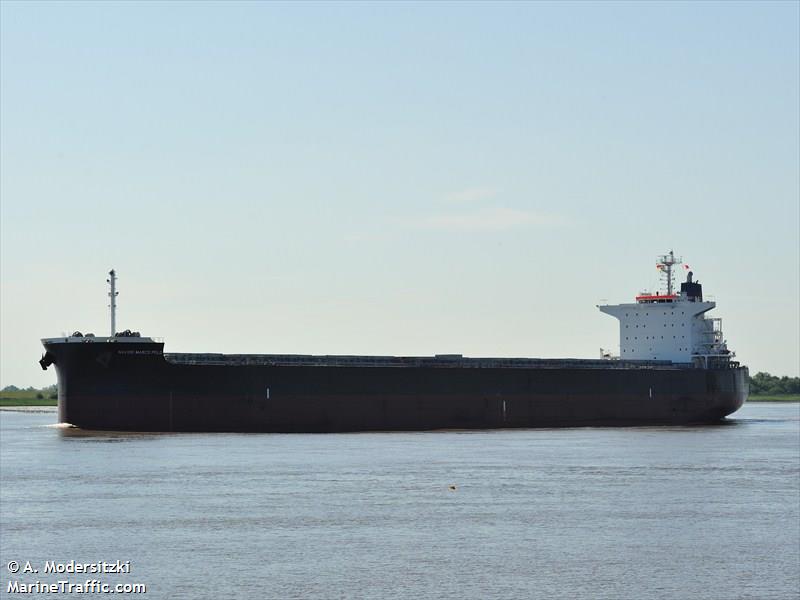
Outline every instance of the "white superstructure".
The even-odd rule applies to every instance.
[[[673,266],[681,264],[681,260],[670,253],[659,257],[657,267],[666,283],[664,292],[649,293],[644,291],[636,297],[636,303],[612,305],[598,305],[599,310],[618,319],[620,326],[620,349],[619,358],[623,360],[664,360],[676,363],[691,363],[704,367],[728,361],[734,356],[727,348],[721,329],[721,319],[707,317],[706,313],[716,306],[715,302],[703,301],[701,284],[692,280],[693,273],[689,270],[686,282],[682,283],[680,292],[673,291]]]

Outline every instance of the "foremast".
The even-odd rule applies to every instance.
[[[117,277],[114,269],[109,271],[109,277],[106,282],[109,283],[110,290],[108,294],[110,298],[110,337],[114,337],[116,333],[116,298],[119,293],[116,289],[116,281]]]

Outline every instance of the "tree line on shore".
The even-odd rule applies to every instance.
[[[26,396],[34,397],[39,400],[48,399],[57,399],[57,385],[55,384],[39,389],[31,386],[26,388],[22,388],[12,385],[5,386],[0,392],[7,396],[17,393],[22,393]]]
[[[759,372],[749,378],[750,390],[750,395],[781,395],[800,394],[800,377],[790,377],[786,376],[778,377],[765,372]]]

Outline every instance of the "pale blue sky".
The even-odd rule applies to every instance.
[[[618,343],[616,321],[594,308],[600,299],[622,303],[656,282],[655,256],[672,248],[684,256],[717,304],[729,344],[752,369],[797,376],[800,218],[799,3],[774,3],[228,3],[1,3],[0,8],[0,195],[1,209],[0,386],[53,384],[54,374],[39,370],[40,339],[76,329],[107,333],[105,273],[113,266],[120,272],[119,326],[166,338],[168,351],[418,354],[451,353],[491,356],[593,357]]]

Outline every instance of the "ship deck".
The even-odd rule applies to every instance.
[[[429,357],[367,356],[343,355],[306,355],[165,353],[164,358],[172,364],[183,365],[255,366],[308,367],[368,367],[423,368],[542,369],[686,369],[695,368],[689,363],[673,363],[669,361],[642,361],[595,359],[584,359],[494,358],[475,358],[458,355],[438,355]]]

